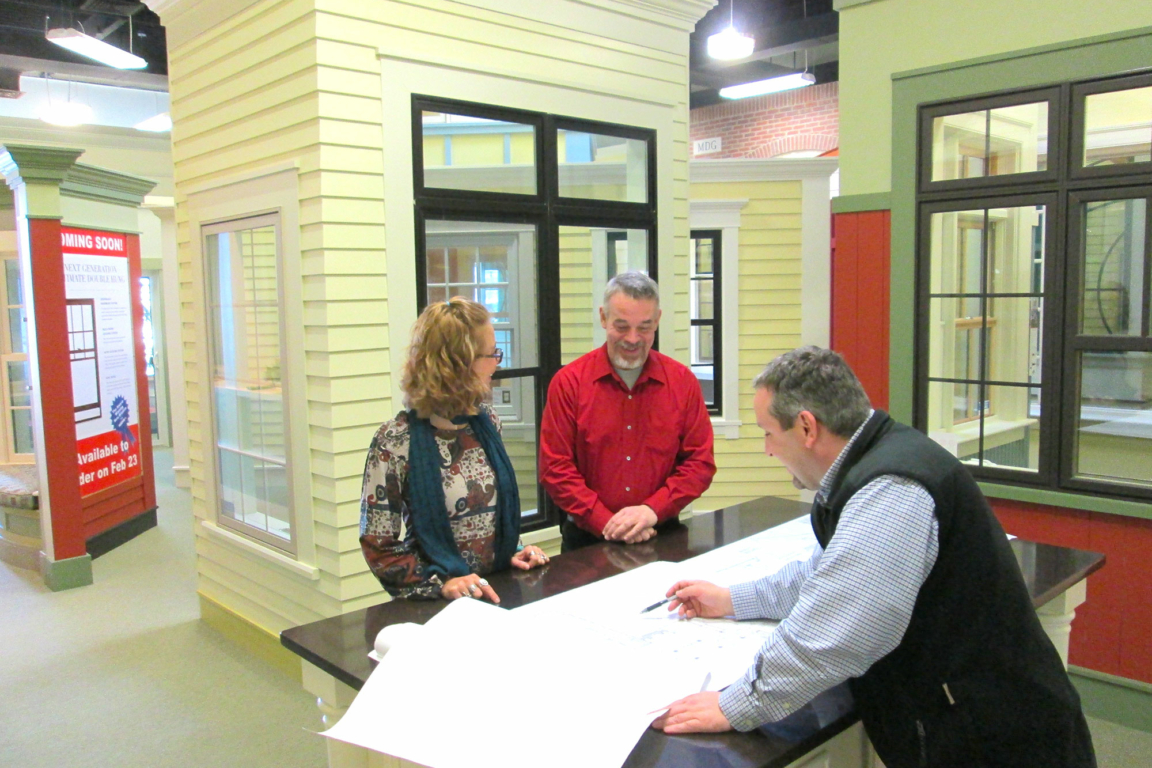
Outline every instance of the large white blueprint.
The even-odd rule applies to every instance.
[[[679,620],[661,607],[644,614],[641,609],[661,599],[672,584],[681,578],[703,578],[728,585],[770,574],[789,561],[809,557],[815,542],[806,517],[680,563],[657,562],[509,611],[479,601],[455,600],[422,628],[394,643],[342,719],[324,735],[435,768],[503,768],[518,754],[547,754],[550,767],[617,768],[627,757],[659,708],[698,690],[707,677],[711,691],[725,687],[744,673],[776,623],[726,620]],[[589,738],[572,739],[573,734],[589,734]]]
[[[580,624],[569,625],[563,617],[544,624],[477,600],[456,600],[425,625],[421,633],[397,642],[382,659],[342,719],[324,735],[434,768],[503,768],[525,755],[546,756],[547,765],[562,768],[620,767],[654,717],[650,712],[699,689],[701,680],[686,669],[666,669],[637,653],[584,634]],[[572,738],[574,734],[587,734],[588,738]]]

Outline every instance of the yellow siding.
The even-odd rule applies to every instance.
[[[739,281],[739,328],[737,349],[724,348],[725,354],[736,354],[738,362],[740,438],[731,441],[718,434],[715,445],[718,470],[710,489],[693,507],[697,510],[712,510],[766,495],[799,498],[788,474],[777,461],[763,454],[763,434],[756,425],[751,381],[771,358],[800,345],[801,305],[801,225],[802,181],[761,181],[755,182],[699,183],[690,185],[691,200],[748,199],[747,205],[742,209],[739,234],[739,273],[735,276],[722,275],[725,280],[734,278]]]
[[[313,545],[298,558],[320,570],[315,580],[224,545],[198,527],[199,590],[205,596],[270,632],[386,599],[362,560],[358,543],[360,478],[367,442],[378,423],[394,415],[391,324],[409,326],[413,318],[389,319],[395,301],[410,301],[411,284],[391,285],[385,214],[387,185],[412,174],[408,145],[385,147],[389,129],[405,136],[410,112],[384,112],[383,68],[400,62],[438,68],[447,84],[458,73],[485,73],[503,79],[504,87],[474,100],[625,123],[659,125],[664,140],[661,220],[677,274],[687,269],[687,34],[691,24],[656,11],[619,12],[569,0],[548,0],[546,7],[502,3],[499,11],[452,0],[353,2],[349,0],[265,0],[196,35],[173,28],[170,63],[183,331],[194,508],[197,519],[215,521],[209,394],[201,391],[199,362],[205,355],[205,290],[193,248],[200,237],[188,213],[189,190],[271,167],[295,166],[298,172],[302,307],[303,338],[287,340],[304,355],[305,380],[285,382],[307,393],[307,412],[290,414],[293,441],[307,441],[308,467],[312,497],[300,501],[297,517]],[[561,312],[573,323],[564,344],[574,356],[591,349],[594,307],[588,236],[565,245]],[[668,276],[675,298],[665,298],[672,353],[687,357],[687,280]],[[535,507],[535,439],[508,435],[525,508]],[[503,137],[489,145],[457,135],[452,146],[453,164],[503,164]],[[531,163],[533,148],[529,134],[512,135],[511,162]],[[525,103],[527,87],[547,90],[557,105],[571,104],[571,111]],[[428,139],[422,150],[429,165],[443,164],[443,140]],[[400,244],[391,265],[412,263],[411,245]],[[459,93],[422,92],[459,98]]]

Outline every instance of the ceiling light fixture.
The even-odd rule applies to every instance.
[[[169,112],[164,112],[142,121],[133,127],[137,130],[151,132],[169,132],[172,128],[172,121]]]
[[[733,10],[734,0],[730,0],[730,19],[728,27],[721,31],[708,37],[707,42],[707,52],[710,57],[719,60],[732,60],[745,58],[752,54],[756,43],[752,36],[742,34],[735,29],[733,23]]]
[[[815,83],[815,76],[808,72],[799,72],[767,79],[727,87],[720,89],[719,94],[722,98],[733,99],[739,99],[805,87]]]
[[[45,37],[49,41],[76,53],[112,67],[120,69],[142,69],[147,67],[147,63],[143,58],[90,36],[80,31],[69,28],[56,28],[47,31]]]
[[[87,105],[75,102],[67,101],[65,102],[51,102],[38,114],[41,120],[52,125],[64,127],[73,127],[86,124],[92,121],[93,110]]]

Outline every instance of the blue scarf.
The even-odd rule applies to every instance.
[[[409,453],[410,519],[420,545],[431,564],[428,570],[445,580],[470,574],[471,570],[461,555],[451,529],[444,491],[442,473],[445,468],[435,437],[435,430],[429,419],[419,419],[413,409],[409,414],[410,449]],[[478,414],[465,419],[477,438],[495,475],[497,493],[496,506],[496,533],[494,570],[502,570],[508,567],[519,541],[520,519],[520,500],[513,467],[495,425],[483,409]]]

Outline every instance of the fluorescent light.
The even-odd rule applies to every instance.
[[[118,69],[141,69],[147,67],[147,62],[140,57],[73,29],[67,28],[50,29],[46,34],[47,40],[81,55]]]
[[[169,112],[163,112],[136,124],[134,128],[138,130],[150,132],[171,132],[172,122]]]
[[[709,36],[707,40],[707,52],[710,57],[719,60],[731,60],[744,58],[752,54],[755,44],[754,38],[736,31],[733,27],[729,26],[720,32]]]
[[[802,72],[741,84],[720,89],[719,94],[722,98],[737,99],[766,94],[809,86],[815,82],[815,76],[807,72]]]
[[[52,125],[67,127],[74,127],[91,122],[93,115],[92,109],[85,104],[68,101],[57,101],[48,103],[41,111],[39,115],[40,119]]]

